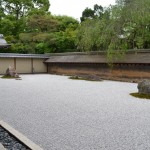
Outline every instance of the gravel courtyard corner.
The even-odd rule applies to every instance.
[[[78,80],[70,80],[67,76],[45,75],[21,75],[22,80],[6,79],[0,79],[0,118],[22,133],[45,150],[101,150],[99,149],[105,150],[130,149],[141,150],[150,149],[150,105],[150,101],[136,98],[129,95],[128,93],[137,92],[137,84],[131,83],[118,82],[110,81],[94,82]]]

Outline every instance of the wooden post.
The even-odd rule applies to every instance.
[[[47,73],[49,73],[48,70],[49,70],[48,67],[48,62],[47,65]]]
[[[16,58],[14,58],[14,68],[16,71]]]
[[[31,58],[31,67],[32,75],[34,73],[33,62],[33,58]]]

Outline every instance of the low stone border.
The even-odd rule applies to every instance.
[[[3,129],[6,135],[7,133],[8,137],[7,139],[6,137],[6,144],[7,146],[7,141],[11,140],[18,141],[21,143],[23,144],[21,144],[18,143],[18,146],[20,146],[20,149],[19,147],[16,149],[21,150],[43,150],[43,149],[34,143],[26,137],[16,130],[9,125],[5,122],[1,120],[0,121],[0,126],[2,131]],[[13,136],[10,136],[11,135]]]

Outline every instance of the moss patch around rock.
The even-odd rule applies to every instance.
[[[150,99],[150,95],[149,94],[145,94],[135,93],[130,93],[130,95],[136,97],[137,98],[146,99]]]
[[[5,76],[0,77],[3,79],[17,79],[21,80],[21,78],[19,77],[14,77],[3,75]]]

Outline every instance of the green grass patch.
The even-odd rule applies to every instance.
[[[137,98],[146,99],[150,99],[150,95],[149,94],[145,94],[135,93],[130,93],[130,95],[136,97]]]

